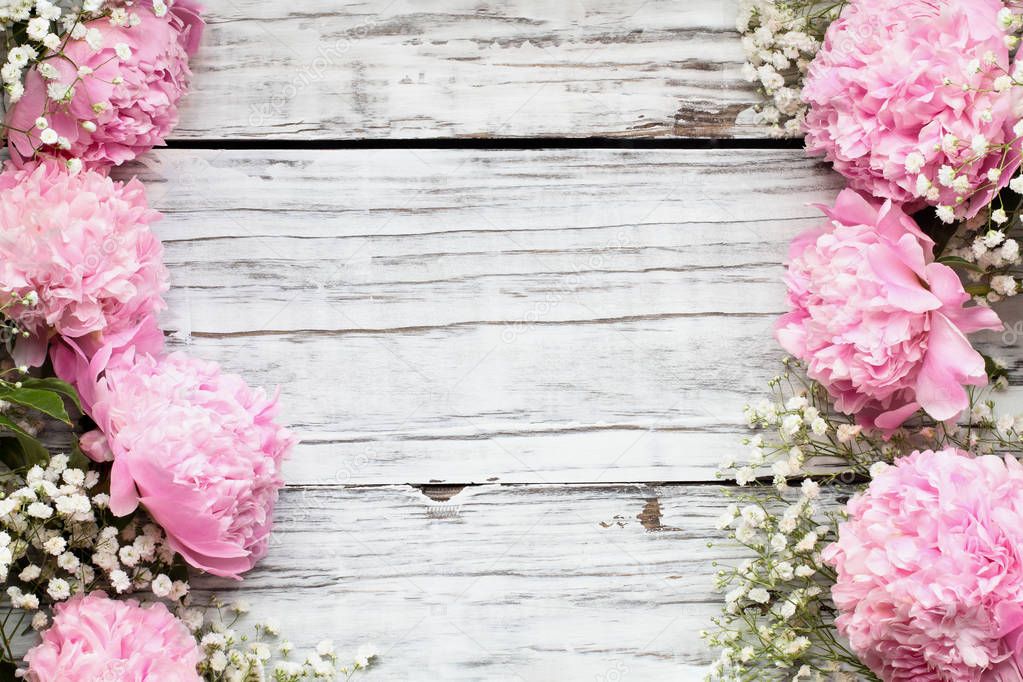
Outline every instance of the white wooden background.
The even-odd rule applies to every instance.
[[[781,357],[769,332],[783,305],[781,263],[788,239],[818,220],[809,203],[831,200],[839,179],[795,149],[771,148],[746,112],[755,95],[738,77],[741,58],[732,0],[307,0],[301,3],[209,0],[210,28],[195,67],[195,89],[171,149],[155,152],[122,173],[139,173],[166,218],[159,226],[173,280],[167,324],[175,346],[214,359],[258,385],[281,385],[284,417],[302,436],[282,495],[272,553],[241,585],[207,579],[205,586],[248,598],[257,614],[276,616],[296,644],[310,646],[327,635],[346,648],[374,641],[384,654],[369,680],[695,680],[711,658],[696,635],[719,606],[711,587],[714,560],[735,558],[727,547],[708,548],[715,518],[727,503],[713,476],[721,455],[740,449],[742,404],[759,396]],[[569,148],[557,138],[748,139],[732,148]],[[457,148],[462,138],[551,138],[548,149]],[[443,139],[444,149],[393,141],[409,138]]]

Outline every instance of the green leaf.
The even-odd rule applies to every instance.
[[[49,461],[50,457],[50,453],[45,446],[33,437],[16,434],[15,436],[22,449],[26,466],[38,465],[45,466]]]
[[[1002,367],[986,354],[981,353],[985,363],[985,371],[991,381],[994,381],[1003,377],[1008,377],[1008,368]]]
[[[7,466],[10,470],[15,471],[21,469],[25,466],[23,449],[17,439],[12,436],[10,437],[0,437],[0,462]]]
[[[36,464],[45,465],[48,461],[50,456],[48,451],[39,443],[30,437],[16,434],[0,437],[0,461],[13,471],[25,470]]]
[[[32,436],[20,426],[12,420],[4,415],[0,414],[0,431],[5,430],[12,432],[15,435],[21,435],[30,437]]]
[[[17,388],[12,385],[0,386],[0,400],[15,403],[36,410],[70,425],[71,421],[65,407],[63,398],[60,394],[49,390],[23,387]]]
[[[37,464],[44,465],[49,459],[50,453],[36,438],[27,432],[6,416],[0,414],[0,430],[6,429],[11,432],[21,451],[20,461],[15,467],[6,462],[12,468],[17,468],[21,466],[31,466]]]
[[[28,388],[36,388],[58,393],[71,400],[80,412],[84,412],[77,392],[72,385],[55,377],[47,378],[39,378],[29,377],[22,380],[22,385]]]
[[[82,452],[79,442],[79,439],[76,438],[71,450],[71,454],[69,456],[69,467],[85,471],[89,469],[91,460]]]
[[[954,267],[962,267],[977,272],[983,273],[985,270],[978,265],[958,256],[941,256],[936,262]]]
[[[991,290],[988,285],[981,283],[971,283],[964,286],[965,291],[972,296],[986,296]]]

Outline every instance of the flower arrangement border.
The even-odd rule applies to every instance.
[[[149,207],[141,181],[112,179],[111,171],[162,144],[178,121],[178,106],[192,80],[190,61],[200,48],[204,27],[203,10],[195,0],[12,0],[0,4],[5,53],[0,69],[6,108],[2,127],[10,158],[0,173],[0,333],[7,359],[0,363],[0,575],[7,597],[0,629],[0,676],[38,682],[90,682],[128,679],[147,682],[293,682],[346,679],[369,667],[376,654],[369,645],[342,656],[327,639],[300,658],[272,620],[242,628],[247,603],[199,602],[187,580],[198,571],[239,581],[268,552],[284,463],[297,439],[277,421],[278,394],[256,389],[213,363],[166,350],[158,318],[169,283],[161,243],[151,228],[163,216]],[[39,434],[56,423],[74,444],[63,453],[44,445]],[[30,633],[36,642],[25,652],[18,647]]]

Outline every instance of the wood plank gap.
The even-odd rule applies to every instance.
[[[526,150],[595,149],[705,150],[724,149],[748,150],[765,149],[802,149],[802,139],[756,138],[737,139],[733,138],[671,138],[637,139],[602,137],[570,138],[521,138],[504,137],[500,138],[437,138],[357,139],[353,140],[337,139],[315,140],[214,138],[193,140],[181,139],[168,141],[167,149],[266,150],[366,150],[403,149]]]

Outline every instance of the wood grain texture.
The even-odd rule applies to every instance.
[[[734,561],[740,556],[726,544],[707,546],[721,536],[713,524],[728,503],[724,489],[714,486],[589,486],[484,486],[467,489],[448,502],[438,503],[407,487],[293,487],[283,494],[271,552],[236,594],[251,602],[255,616],[274,616],[298,647],[313,647],[325,634],[352,647],[373,641],[382,653],[379,667],[366,680],[698,680],[710,657],[697,636],[717,609],[720,596],[713,591],[713,560]],[[200,585],[232,600],[235,582],[207,579]]]
[[[734,27],[736,0],[681,2],[673,0],[577,0],[553,3],[537,0],[309,0],[298,4],[251,0],[209,0],[209,27],[202,50],[193,63],[196,76],[174,139],[290,139],[294,140],[497,137],[758,137],[766,134],[745,112],[757,99],[739,73],[744,58]]]
[[[792,151],[609,151],[481,152],[467,151],[177,151],[155,153],[138,171],[167,218],[158,227],[173,280],[165,323],[177,345],[221,362],[256,385],[282,385],[284,416],[303,438],[288,475],[295,483],[584,482],[710,480],[724,450],[739,448],[741,408],[777,370],[780,356],[769,330],[783,303],[780,263],[788,238],[818,220],[810,203],[830,200],[838,179]]]
[[[282,385],[283,420],[294,425],[303,441],[289,465],[271,552],[242,585],[204,578],[200,588],[250,600],[256,615],[274,616],[300,647],[328,636],[350,648],[371,640],[385,652],[372,680],[699,680],[711,656],[696,635],[720,606],[712,589],[713,562],[739,558],[727,543],[708,547],[714,520],[728,503],[724,488],[707,484],[724,452],[739,449],[741,405],[761,394],[781,355],[769,332],[783,305],[781,261],[790,237],[820,220],[811,203],[831,201],[840,179],[795,151],[454,151],[172,150],[153,154],[121,175],[137,172],[166,218],[158,227],[173,280],[165,322],[172,346],[217,360],[255,385]],[[1018,336],[988,335],[986,349],[1008,358],[1016,384],[1023,364]],[[444,503],[402,483],[474,483]],[[628,481],[694,481],[668,486]]]
[[[287,474],[295,484],[410,483],[709,481],[724,452],[740,450],[742,406],[762,395],[782,356],[770,330],[784,303],[781,260],[791,237],[820,220],[811,203],[830,201],[840,185],[837,177],[793,151],[348,151],[173,151],[152,155],[138,170],[167,219],[158,226],[173,279],[165,321],[174,345],[217,360],[257,385],[282,386],[284,417],[303,438]],[[984,350],[1008,360],[1017,381],[1022,360],[1017,334],[984,336]]]

